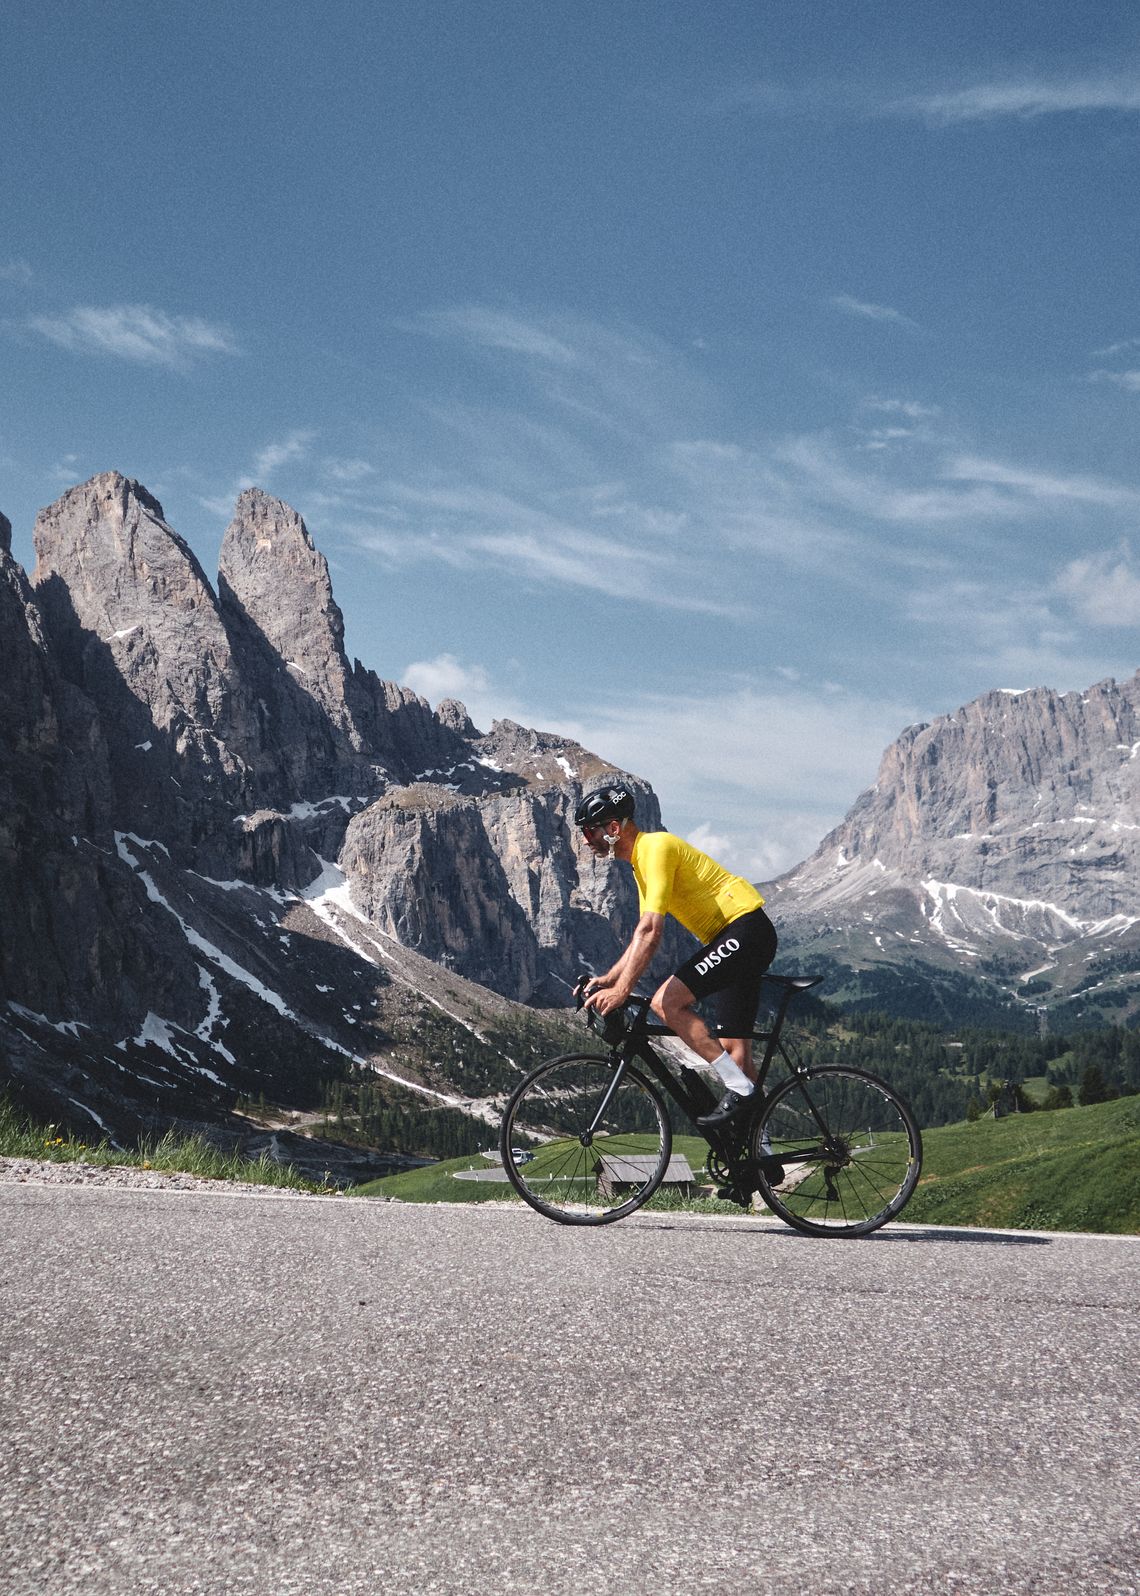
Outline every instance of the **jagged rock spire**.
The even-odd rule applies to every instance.
[[[226,611],[237,612],[252,625],[303,689],[319,702],[342,730],[356,731],[349,701],[351,673],[345,653],[343,616],[333,596],[327,562],[315,546],[301,516],[287,504],[255,487],[242,491],[222,545],[219,570],[221,600]]]
[[[233,673],[232,656],[213,590],[190,546],[165,522],[161,504],[136,481],[108,471],[71,490],[38,515],[33,536],[38,560],[31,580],[51,631],[73,677],[81,682],[113,660],[137,701],[146,708],[158,728],[178,733],[180,722],[205,730],[226,719],[226,683]]]

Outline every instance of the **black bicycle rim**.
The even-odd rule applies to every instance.
[[[503,1117],[500,1144],[503,1167],[514,1190],[533,1208],[556,1221],[569,1224],[604,1224],[627,1216],[650,1198],[666,1174],[671,1150],[671,1133],[664,1103],[655,1086],[637,1068],[627,1066],[599,1121],[598,1115],[614,1084],[616,1065],[608,1056],[566,1055],[538,1067],[516,1088]]]
[[[914,1189],[921,1169],[921,1135],[910,1109],[895,1089],[869,1073],[844,1066],[822,1066],[793,1077],[774,1094],[756,1124],[752,1150],[758,1169],[758,1186],[766,1206],[791,1227],[811,1235],[856,1237],[866,1235],[899,1215]]]

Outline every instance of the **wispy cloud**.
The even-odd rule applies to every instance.
[[[1140,510],[1140,489],[1084,475],[1064,476],[1044,471],[1019,467],[971,456],[961,456],[947,463],[944,473],[950,480],[996,485],[1035,500],[1053,504],[1077,503],[1114,509]]]
[[[937,417],[940,413],[940,407],[927,405],[917,401],[869,396],[861,401],[862,408],[883,414],[901,416],[913,421],[928,420]]]
[[[199,495],[199,503],[213,515],[228,518],[233,512],[235,500],[242,491],[254,487],[269,489],[277,473],[286,465],[304,460],[309,454],[313,442],[318,435],[314,430],[296,429],[281,439],[272,441],[261,448],[255,456],[251,472],[240,476],[229,488],[213,494]],[[306,497],[308,505],[312,508],[315,495]]]
[[[474,379],[492,403],[427,402],[416,407],[414,429],[385,437],[386,460],[368,453],[344,471],[311,450],[312,491],[300,503],[340,539],[344,558],[363,550],[396,573],[434,565],[444,580],[480,591],[509,584],[540,606],[550,598],[577,604],[590,625],[602,623],[607,602],[650,625],[667,612],[727,622],[722,639],[761,637],[786,672],[815,668],[842,682],[862,675],[853,638],[873,623],[878,643],[900,661],[930,654],[971,682],[1026,677],[1080,686],[1082,668],[1103,674],[1083,636],[1076,594],[1056,586],[1056,573],[1094,540],[1103,545],[1134,524],[1140,489],[1128,482],[988,456],[983,448],[965,449],[961,424],[912,392],[853,395],[849,415],[814,433],[759,437],[734,431],[715,393],[702,395],[695,426],[689,377],[704,381],[697,357],[638,330],[565,315],[442,314],[431,332],[494,362]],[[834,649],[824,621],[816,619],[809,637],[788,627],[806,581],[818,616],[834,616]],[[265,458],[299,460],[310,435],[297,433],[262,452]],[[1041,576],[1027,580],[1016,552],[1030,536]],[[763,617],[758,635],[737,627]]]
[[[264,486],[282,466],[305,457],[316,434],[308,430],[295,430],[286,437],[268,444],[257,454],[253,468],[253,476],[242,480],[242,487]]]
[[[1129,368],[1116,370],[1103,368],[1098,368],[1089,373],[1089,381],[1106,382],[1123,388],[1129,392],[1140,392],[1140,369]]]
[[[450,338],[458,337],[482,347],[530,357],[558,366],[576,366],[580,358],[574,347],[536,322],[513,313],[484,306],[468,305],[423,313],[412,326],[435,337]]]
[[[1117,548],[1077,559],[1064,566],[1056,583],[1057,591],[1069,601],[1081,619],[1089,624],[1110,627],[1140,626],[1140,567],[1127,541]]]
[[[989,486],[957,488],[938,481],[936,472],[918,466],[911,479],[862,466],[825,435],[786,439],[775,452],[775,459],[794,475],[801,496],[810,496],[823,506],[856,513],[884,526],[905,524],[917,529],[1011,521],[1024,513],[1013,496],[995,491]]]
[[[862,301],[849,295],[833,295],[830,302],[833,307],[847,314],[869,320],[900,327],[912,332],[918,332],[922,330],[917,322],[895,308]]]
[[[398,566],[437,560],[456,568],[496,569],[540,587],[576,588],[608,596],[631,594],[652,607],[743,619],[748,607],[733,598],[707,597],[698,566],[681,551],[658,539],[649,542],[628,536],[627,530],[607,527],[603,532],[552,514],[540,505],[468,483],[437,487],[389,480],[373,515],[367,513],[342,522],[341,529],[355,544]]]
[[[327,457],[321,462],[324,473],[335,482],[346,484],[354,484],[362,482],[375,474],[375,467],[367,461],[357,458],[344,459],[335,457]]]
[[[1140,337],[1131,337],[1113,343],[1107,346],[1092,351],[1092,357],[1101,359],[1114,357],[1140,349]]]
[[[932,121],[947,124],[1007,118],[1032,119],[1050,115],[1098,112],[1140,112],[1140,71],[1132,70],[1109,76],[1047,80],[1028,77],[983,83],[896,101],[889,109],[897,114],[920,115]]]
[[[642,328],[610,323],[569,312],[524,313],[484,306],[468,305],[430,312],[405,325],[411,330],[462,344],[483,357],[505,353],[513,358],[512,373],[577,429],[587,428],[632,440],[673,427],[678,413],[702,414],[713,400],[707,383],[696,366],[667,341]]]
[[[34,273],[28,262],[22,259],[11,259],[4,263],[0,263],[0,282],[6,282],[24,286],[30,285],[34,279]]]
[[[122,305],[106,307],[78,306],[59,316],[31,316],[27,324],[36,332],[61,347],[82,354],[106,356],[183,371],[201,358],[220,354],[233,355],[241,352],[230,329],[195,317],[174,316],[146,305]]]

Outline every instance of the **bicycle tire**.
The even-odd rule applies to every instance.
[[[771,1096],[753,1127],[751,1151],[757,1167],[758,1188],[767,1207],[793,1229],[814,1236],[864,1237],[899,1215],[917,1185],[922,1163],[921,1132],[907,1103],[893,1087],[871,1073],[843,1065],[823,1065],[797,1073]]]
[[[500,1146],[503,1168],[516,1193],[536,1211],[562,1224],[594,1225],[613,1222],[635,1211],[653,1195],[667,1172],[673,1138],[664,1102],[655,1085],[637,1067],[628,1064],[602,1123],[591,1133],[589,1128],[613,1081],[616,1062],[611,1056],[572,1054],[552,1059],[532,1070],[511,1095],[502,1119]]]

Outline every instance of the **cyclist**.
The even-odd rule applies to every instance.
[[[661,942],[666,914],[670,913],[703,944],[653,993],[652,1010],[717,1073],[726,1090],[716,1108],[696,1121],[702,1128],[725,1124],[745,1109],[756,1084],[750,1039],[758,1006],[761,979],[775,955],[778,938],[758,892],[744,878],[733,875],[688,842],[667,832],[642,832],[634,822],[635,800],[628,787],[617,781],[585,795],[575,810],[575,821],[594,855],[630,863],[638,886],[640,918],[628,946],[608,971],[586,982],[586,1003],[602,1016],[625,1004]],[[714,993],[721,1039],[713,1037],[693,1006]]]

